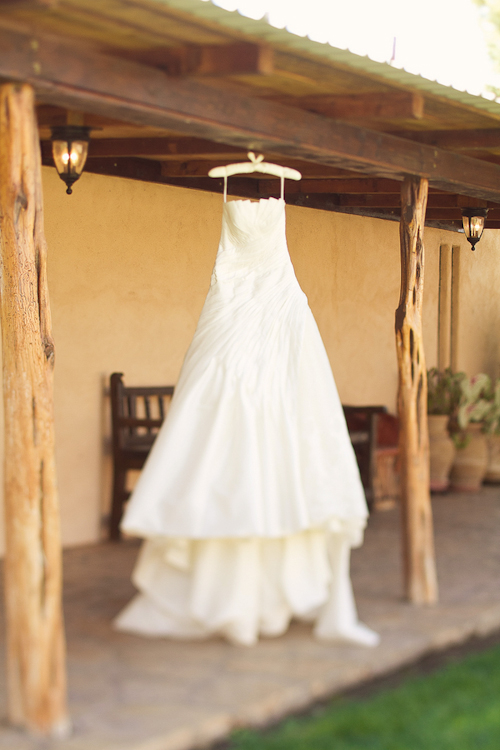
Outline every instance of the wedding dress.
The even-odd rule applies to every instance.
[[[363,490],[328,358],[310,308],[296,278],[286,245],[284,200],[271,199],[254,202],[238,200],[224,204],[221,239],[208,295],[192,342],[187,353],[169,411],[130,500],[122,524],[123,532],[145,538],[132,578],[139,592],[114,622],[118,629],[145,634],[192,638],[221,634],[234,642],[251,645],[262,635],[283,634],[292,616],[315,621],[315,633],[319,638],[344,639],[375,646],[379,636],[358,621],[349,575],[350,547],[361,544],[367,513]]]

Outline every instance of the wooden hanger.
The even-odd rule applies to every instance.
[[[265,162],[263,155],[256,156],[254,152],[248,152],[249,162],[236,163],[225,166],[212,168],[208,173],[210,177],[215,178],[224,177],[224,203],[227,199],[227,178],[232,175],[239,174],[245,174],[257,172],[274,175],[281,179],[281,199],[284,199],[284,181],[286,178],[295,180],[299,180],[303,177],[298,170],[267,162]]]

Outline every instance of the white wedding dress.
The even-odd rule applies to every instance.
[[[254,202],[237,200],[224,204],[221,239],[208,296],[181,371],[167,419],[161,429],[129,503],[122,524],[123,532],[146,538],[134,570],[133,581],[140,591],[114,621],[118,629],[147,635],[192,638],[221,634],[236,643],[252,645],[260,635],[276,636],[285,631],[292,617],[313,620],[317,637],[376,645],[379,636],[358,621],[349,576],[350,547],[361,544],[367,513],[363,489],[328,359],[310,308],[294,274],[286,245],[284,200],[271,199]]]

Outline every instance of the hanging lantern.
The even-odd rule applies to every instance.
[[[489,210],[485,208],[462,208],[462,215],[463,227],[465,235],[472,247],[472,250],[475,250],[475,246],[481,238],[484,230],[485,219]]]
[[[88,146],[90,138],[90,127],[75,125],[52,127],[52,153],[57,172],[67,186],[66,192],[69,196],[72,192],[72,186],[80,177],[86,161],[88,152]]]

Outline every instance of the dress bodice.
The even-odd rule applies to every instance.
[[[277,237],[284,238],[285,232],[285,202],[280,199],[271,198],[267,199],[261,199],[257,202],[248,200],[236,200],[224,204],[223,213],[222,236],[230,242],[239,246],[256,241],[268,241],[270,237]]]
[[[255,202],[247,200],[238,200],[225,203],[223,210],[221,238],[215,268],[217,276],[226,275],[231,276],[250,273],[268,273],[277,268],[291,265],[287,248],[285,230],[285,204],[283,200],[271,198]]]

